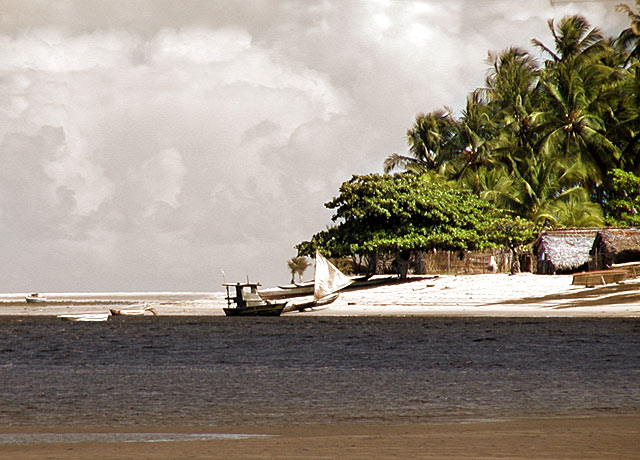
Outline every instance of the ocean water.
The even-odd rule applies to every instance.
[[[510,418],[516,416],[614,414],[637,413],[640,408],[640,319],[579,319],[557,318],[523,319],[495,318],[307,317],[301,316],[272,318],[184,317],[113,317],[106,323],[68,323],[53,317],[0,317],[0,424],[6,426],[34,425],[83,426],[274,424],[323,423],[402,423]]]

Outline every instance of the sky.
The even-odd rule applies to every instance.
[[[323,205],[337,195],[339,186],[356,174],[381,173],[384,159],[392,153],[407,153],[406,134],[417,114],[442,108],[463,109],[468,92],[483,85],[487,70],[487,54],[515,45],[532,50],[532,37],[552,45],[547,19],[578,13],[611,35],[628,26],[627,16],[615,12],[616,1],[569,2],[494,0],[353,1],[257,0],[0,0],[0,257],[0,292],[220,291],[220,282],[250,279],[269,287],[291,280],[287,260],[297,255],[294,246],[330,225],[332,212]]]

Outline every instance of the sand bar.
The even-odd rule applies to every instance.
[[[494,316],[521,317],[640,317],[640,278],[627,280],[621,283],[590,287],[572,285],[572,275],[536,275],[524,273],[516,275],[498,274],[418,277],[410,283],[389,285],[342,292],[339,299],[326,308],[302,313],[288,313],[292,315],[312,315],[325,316],[390,315],[490,317]],[[21,294],[7,295],[0,302],[0,315],[52,315],[106,311],[110,303],[116,305],[131,302],[148,302],[153,305],[159,315],[223,315],[224,296],[222,292],[206,293],[140,293],[138,298],[131,301],[131,295],[125,298],[115,294],[94,295],[91,300],[83,301],[80,294],[59,294],[48,297],[53,300],[45,305],[27,304]]]

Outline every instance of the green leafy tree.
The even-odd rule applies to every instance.
[[[607,213],[606,220],[609,225],[620,226],[640,226],[640,177],[632,173],[618,169],[614,169],[609,176],[609,197],[605,208]]]
[[[500,234],[495,228],[498,219],[505,217],[497,209],[468,190],[459,189],[434,173],[419,175],[405,173],[393,175],[370,174],[363,176],[355,176],[341,185],[338,196],[324,205],[330,209],[335,209],[334,226],[313,236],[311,240],[296,246],[300,254],[312,254],[317,247],[334,257],[364,254],[375,260],[381,255],[391,255],[398,261],[408,261],[412,253],[432,249],[471,250],[495,247],[501,244]],[[532,237],[531,229],[523,238]],[[406,264],[399,263],[406,271]]]

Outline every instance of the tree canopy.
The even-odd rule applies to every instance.
[[[551,40],[532,39],[532,45],[541,52],[542,61],[521,47],[512,46],[498,53],[489,53],[489,69],[484,86],[471,92],[459,117],[447,108],[419,114],[407,132],[408,154],[390,154],[384,163],[385,175],[354,176],[340,187],[339,195],[324,206],[335,210],[334,225],[297,246],[300,254],[312,254],[317,246],[334,256],[389,253],[405,258],[408,252],[438,248],[456,250],[489,248],[497,245],[514,247],[533,238],[533,229],[548,227],[599,227],[605,225],[638,225],[640,204],[640,12],[626,5],[618,5],[618,11],[629,16],[631,24],[616,37],[607,37],[580,14],[548,22]],[[400,169],[402,174],[389,174]]]
[[[341,185],[338,196],[324,205],[336,211],[332,218],[335,225],[313,236],[311,240],[295,246],[301,254],[312,255],[319,246],[325,252],[334,257],[358,254],[392,254],[406,258],[409,252],[433,249],[472,250],[520,243],[529,240],[533,233],[533,225],[525,220],[508,218],[492,205],[474,195],[471,191],[458,188],[435,174],[424,174],[420,175],[406,173],[391,175],[372,174],[353,177]]]
[[[616,38],[606,36],[580,15],[564,17],[559,21],[550,20],[551,45],[537,39],[531,41],[542,53],[543,61],[539,62],[526,50],[513,46],[499,53],[489,53],[489,70],[485,86],[472,92],[461,115],[456,118],[450,111],[436,110],[427,114],[417,114],[414,125],[407,132],[409,155],[391,154],[384,163],[386,173],[401,168],[411,172],[434,171],[512,215],[523,217],[543,226],[602,226],[611,207],[605,202],[611,193],[608,175],[614,168],[640,175],[640,75],[638,13],[622,4],[618,9],[631,17],[631,25]]]

